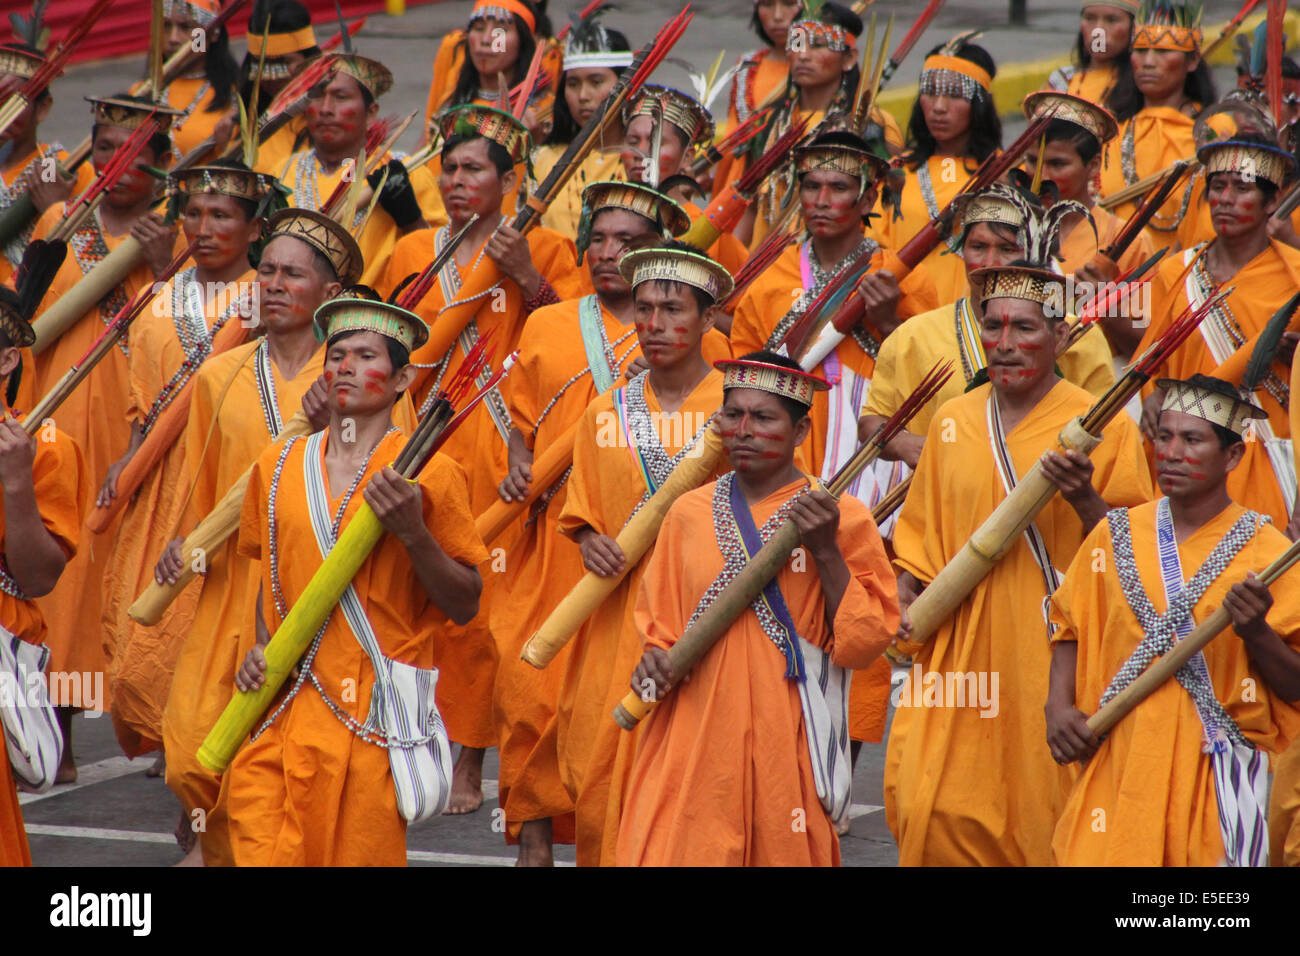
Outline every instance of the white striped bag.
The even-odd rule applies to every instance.
[[[53,786],[63,749],[63,740],[48,695],[43,673],[51,652],[46,645],[27,643],[0,626],[0,723],[3,727],[8,758],[17,779],[43,793]]]

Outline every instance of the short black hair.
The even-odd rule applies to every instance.
[[[1074,148],[1085,165],[1101,153],[1101,143],[1097,137],[1086,129],[1072,122],[1062,119],[1051,119],[1045,129],[1043,138],[1046,143],[1067,142]]]
[[[384,340],[391,366],[391,374],[395,374],[410,363],[410,351],[401,343],[389,336],[381,334],[381,338]],[[340,341],[367,330],[357,329],[349,329],[335,334],[328,339],[326,345],[327,350]],[[402,393],[398,392],[396,397],[400,398]]]
[[[742,356],[737,357],[736,361],[749,361],[780,366],[795,371],[804,372],[799,364],[786,356],[773,351],[764,349],[748,353]],[[810,408],[790,398],[774,394],[773,396],[785,410],[789,416],[793,425],[796,425],[809,414]],[[724,401],[729,390],[724,389]]]
[[[146,145],[153,153],[157,161],[170,156],[172,144],[169,134],[164,132],[158,132],[149,139]],[[150,97],[138,96],[123,92],[114,94],[109,98],[113,99],[135,103],[147,108],[151,108],[156,105]],[[101,124],[92,124],[92,143],[98,134]]]
[[[475,135],[452,134],[445,142],[440,153],[440,157],[444,162],[453,150],[466,143],[481,139],[487,144],[487,150],[489,158],[498,171],[499,175],[503,176],[514,168],[514,163],[508,151],[498,143],[486,137]]]
[[[1184,384],[1220,395],[1235,402],[1241,400],[1241,392],[1227,380],[1199,373],[1183,380]],[[1244,443],[1244,437],[1221,425],[1207,421],[1219,441],[1220,450],[1226,450],[1235,444]]]

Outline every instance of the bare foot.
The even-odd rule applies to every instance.
[[[552,823],[550,818],[538,820],[526,821],[521,826],[519,837],[519,852],[516,867],[554,867],[552,839]]]
[[[61,761],[54,781],[56,785],[75,783],[78,775],[76,766],[70,754],[65,751],[64,757]]]
[[[160,750],[152,766],[146,770],[146,777],[153,778],[163,777],[165,774],[165,752]]]
[[[194,844],[186,854],[182,860],[172,865],[175,867],[204,867],[204,862],[200,845],[196,839]]]
[[[454,768],[450,801],[444,813],[448,815],[457,815],[473,813],[481,807],[484,799],[481,787],[482,775],[482,766],[485,749],[463,747]]]
[[[842,837],[850,833],[852,821],[847,815],[842,821],[835,825],[837,834]]]
[[[187,858],[198,847],[197,835],[192,828],[190,817],[183,809],[174,831],[174,835],[180,848],[187,853]]]

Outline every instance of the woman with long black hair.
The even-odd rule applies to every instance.
[[[600,106],[621,73],[634,60],[628,37],[619,31],[601,25],[598,11],[573,29],[567,38],[564,50],[563,68],[553,110],[553,123],[549,138],[534,156],[534,172],[539,181],[545,177],[576,135]],[[572,239],[576,238],[582,214],[582,192],[588,183],[620,178],[620,154],[624,133],[620,119],[615,119],[604,132],[602,141],[595,146],[552,202],[541,220],[542,224]]]
[[[240,68],[240,93],[249,117],[259,116],[303,65],[322,54],[313,30],[310,11],[296,0],[259,0],[251,12],[247,39],[248,51]],[[278,170],[289,156],[306,146],[306,116],[296,116],[259,146],[259,165]],[[257,104],[252,102],[255,80],[257,87]],[[257,78],[259,61],[262,65],[259,82]]]
[[[743,122],[775,92],[786,84],[789,73],[789,59],[786,50],[786,40],[791,26],[804,10],[801,0],[755,0],[750,24],[764,46],[742,57],[731,83],[726,131]]]
[[[913,107],[908,127],[907,152],[903,157],[906,179],[901,194],[898,219],[886,211],[878,227],[887,247],[899,250],[954,198],[982,162],[1001,148],[1001,124],[990,87],[997,68],[987,50],[960,37],[929,52],[920,76],[919,95]],[[959,257],[941,244],[923,262],[934,281],[940,302],[954,301],[967,293],[966,268]]]
[[[1131,75],[1130,56],[1135,20],[1140,8],[1138,0],[1105,0],[1105,2],[1085,3],[1080,13],[1080,27],[1072,57],[1073,63],[1052,72],[1047,85],[1053,90],[1081,97],[1099,106],[1104,106],[1112,90]]]
[[[229,48],[229,36],[224,28],[208,38],[201,65],[189,75],[178,77],[167,86],[164,105],[180,111],[171,128],[173,160],[177,161],[215,134],[215,149],[209,153],[217,156],[238,123],[238,108],[235,102],[238,69]],[[165,0],[163,7],[164,16],[163,55],[165,61],[184,46],[192,43],[196,32],[211,23],[221,11],[221,0]]]
[[[1109,105],[1120,125],[1119,135],[1107,145],[1101,176],[1101,197],[1106,197],[1182,159],[1195,156],[1195,117],[1217,99],[1211,74],[1200,53],[1202,36],[1199,20],[1199,4],[1160,3],[1135,30],[1131,57],[1132,75],[1112,92]],[[1184,246],[1182,227],[1192,228],[1198,216],[1188,214],[1194,195],[1204,187],[1201,176],[1192,176],[1175,192],[1151,220],[1148,227],[1156,248]],[[1121,218],[1127,218],[1136,206],[1131,200],[1108,210]]]
[[[426,131],[437,113],[446,108],[474,103],[487,106],[499,106],[501,94],[499,77],[503,74],[512,89],[525,79],[538,44],[547,42],[552,28],[545,12],[545,0],[476,0],[466,31],[452,31],[443,40],[433,63],[433,76],[426,109]],[[530,99],[530,112],[523,118],[535,139],[540,141],[548,131],[550,103],[554,91],[547,91]],[[560,64],[558,47],[551,43],[542,68],[552,76],[558,75]]]

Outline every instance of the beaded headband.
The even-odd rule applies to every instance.
[[[1080,127],[1095,137],[1103,145],[1118,134],[1118,125],[1113,115],[1107,110],[1083,98],[1071,94],[1047,90],[1028,94],[1022,105],[1025,116],[1032,120],[1051,111],[1053,120],[1063,120]]]
[[[340,333],[354,331],[372,331],[398,342],[411,353],[422,346],[429,338],[428,325],[418,316],[391,303],[350,297],[339,297],[322,304],[314,313],[314,331],[317,341],[326,342]]]
[[[933,96],[957,96],[973,101],[991,91],[991,78],[987,71],[974,62],[955,56],[936,54],[925,59],[919,82],[919,93]]]
[[[289,236],[304,242],[325,256],[333,268],[337,281],[346,286],[355,284],[362,274],[364,259],[356,240],[340,225],[325,215],[313,211],[297,208],[289,208],[276,213],[267,223],[266,243],[280,236]]]
[[[818,47],[822,47],[840,53],[848,50],[853,46],[853,38],[844,28],[836,24],[830,24],[815,20],[806,19],[795,22],[787,33],[786,52],[798,52]]]
[[[445,141],[454,135],[485,138],[503,147],[516,164],[524,162],[531,152],[531,138],[527,129],[515,116],[501,110],[476,104],[469,104],[444,110],[434,118]]]
[[[164,0],[163,9],[164,17],[183,17],[205,27],[212,23],[220,12],[220,3],[216,0]]]
[[[633,61],[633,53],[629,51],[600,51],[596,52],[578,52],[566,53],[563,62],[563,70],[590,68],[605,68],[617,71],[630,65]]]
[[[644,84],[629,108],[625,108],[623,119],[625,126],[638,116],[656,117],[656,103],[662,109],[663,119],[682,131],[687,138],[688,145],[702,145],[711,141],[714,134],[714,123],[709,113],[700,103],[678,90],[653,84]]]
[[[1065,314],[1064,284],[1061,276],[1050,271],[1026,267],[1011,266],[980,269],[971,275],[971,289],[978,289],[981,303],[998,298],[1012,298],[1025,300],[1044,306],[1044,312],[1059,317]]]
[[[777,365],[751,360],[719,360],[714,363],[714,367],[724,372],[723,393],[733,388],[755,389],[793,400],[807,408],[811,408],[816,391],[827,391],[830,387],[829,383],[818,376]]]
[[[151,117],[156,121],[160,133],[167,133],[175,117],[182,115],[181,111],[160,105],[136,102],[112,97],[99,98],[87,97],[88,102],[92,103],[93,121],[94,126],[110,126],[130,130],[135,130]]]
[[[534,13],[517,0],[477,0],[469,18],[471,24],[479,19],[492,19],[504,22],[509,22],[513,15],[517,15],[525,21],[531,33],[536,31],[536,21]]]
[[[44,57],[9,46],[0,46],[0,74],[16,76],[24,80],[30,80],[45,62]]]
[[[733,287],[732,277],[724,267],[703,255],[665,248],[652,248],[628,252],[619,263],[620,272],[634,289],[640,284],[651,281],[677,282],[687,284],[704,292],[716,302],[728,295]]]
[[[575,244],[578,252],[578,264],[581,265],[586,249],[590,246],[591,227],[596,214],[607,209],[623,209],[641,216],[654,223],[661,235],[679,236],[687,231],[691,223],[689,215],[672,199],[642,184],[620,181],[598,181],[590,184],[583,189],[581,196],[581,219]]]
[[[27,348],[36,342],[36,334],[31,324],[21,316],[5,302],[0,301],[0,328],[12,345],[21,348]]]
[[[1236,172],[1249,182],[1257,178],[1262,179],[1280,188],[1296,169],[1295,159],[1285,151],[1260,144],[1226,140],[1207,143],[1197,151],[1197,158],[1205,166],[1207,179],[1211,175],[1221,172]]]
[[[283,33],[271,32],[267,34],[265,45],[261,33],[249,32],[247,37],[248,53],[254,57],[261,56],[265,47],[265,55],[269,58],[282,56],[311,49],[318,46],[312,25],[300,29]]]
[[[170,175],[170,183],[178,191],[186,195],[203,194],[218,194],[257,203],[271,190],[272,177],[255,171],[217,166],[197,166]]]
[[[387,67],[375,60],[355,54],[340,54],[335,56],[331,74],[341,73],[350,76],[368,91],[375,100],[379,99],[393,87],[393,76]]]
[[[1160,379],[1155,384],[1166,392],[1161,409],[1182,412],[1227,429],[1235,434],[1244,437],[1248,421],[1254,419],[1267,419],[1267,412],[1248,401],[1237,399],[1176,379]]]

